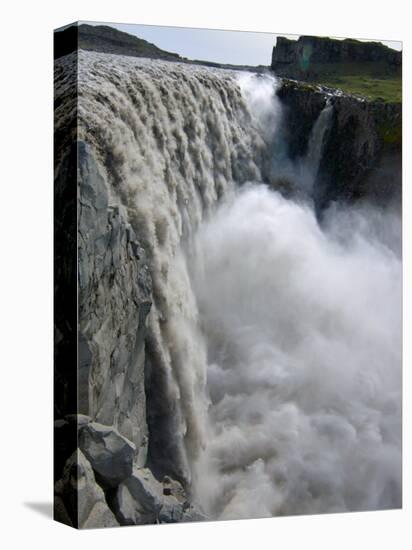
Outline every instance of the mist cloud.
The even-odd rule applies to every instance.
[[[222,518],[249,517],[389,508],[401,506],[401,340],[401,264],[398,256],[382,241],[368,237],[368,221],[360,212],[350,215],[362,229],[355,239],[338,240],[336,236],[345,233],[348,220],[344,213],[329,222],[328,233],[321,230],[311,209],[288,200],[262,186],[241,190],[236,198],[221,206],[213,220],[202,226],[197,236],[195,254],[191,259],[192,279],[208,348],[208,390],[210,399],[208,445],[197,467],[197,495],[210,514]]]

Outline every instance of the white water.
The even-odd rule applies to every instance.
[[[401,263],[396,251],[396,229],[387,235],[385,221],[366,211],[336,212],[328,217],[327,232],[320,229],[311,209],[287,199],[261,185],[263,167],[279,135],[281,113],[273,78],[108,55],[80,52],[80,136],[92,142],[101,163],[114,203],[121,203],[145,248],[154,284],[154,302],[150,316],[148,344],[155,368],[165,376],[162,390],[170,416],[163,442],[173,439],[175,443],[170,465],[191,483],[193,494],[211,518],[251,517],[393,507],[400,505],[401,301]],[[329,112],[313,130],[306,168],[289,166],[289,174],[298,188],[314,177],[322,150],[321,146]],[[396,216],[390,226],[400,226]]]
[[[210,398],[208,446],[198,466],[198,494],[207,510],[222,518],[259,517],[283,514],[310,513],[387,508],[399,506],[401,486],[400,426],[401,382],[401,268],[399,258],[387,248],[361,236],[351,243],[341,244],[320,229],[312,211],[260,186],[251,186],[219,208],[218,212],[197,234],[196,253],[192,260],[194,285],[209,350],[208,387]]]
[[[232,192],[236,185],[249,180],[259,182],[261,158],[265,153],[265,142],[254,123],[233,72],[211,70],[199,67],[88,52],[79,52],[79,137],[91,143],[99,156],[113,202],[122,204],[145,250],[153,280],[153,304],[150,312],[147,341],[154,369],[161,374],[161,385],[156,390],[167,404],[165,414],[157,428],[162,434],[163,458],[174,474],[190,481],[191,464],[205,443],[204,433],[206,409],[204,401],[207,364],[202,335],[198,334],[196,300],[193,296],[185,259],[179,248],[181,242],[189,242],[204,217],[209,215],[219,198]]]
[[[305,193],[310,197],[313,193],[313,189],[318,172],[321,160],[325,137],[330,126],[333,113],[333,105],[328,101],[320,114],[314,125],[309,139],[307,155],[304,161],[302,168],[308,176],[304,178],[305,186]]]

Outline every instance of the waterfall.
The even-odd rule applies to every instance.
[[[332,122],[334,109],[332,101],[329,98],[313,125],[309,138],[306,155],[293,165],[294,176],[297,182],[296,191],[307,200],[313,200],[315,193],[315,187],[323,152]]]
[[[305,162],[310,175],[311,187],[310,191],[312,191],[314,181],[318,172],[326,136],[331,124],[333,112],[333,105],[330,100],[328,100],[317,119],[312,129],[308,144],[308,148]]]
[[[341,212],[330,219],[328,233],[319,227],[313,210],[305,203],[295,203],[259,184],[243,187],[236,197],[223,202],[212,219],[202,225],[196,236],[196,253],[191,262],[192,279],[208,350],[208,394],[210,399],[208,445],[197,464],[196,489],[198,498],[209,515],[225,519],[377,509],[399,507],[401,500],[401,264],[399,256],[376,237],[379,231],[367,232],[369,211]],[[385,232],[386,219],[380,219],[380,230]],[[345,242],[335,238],[346,234]]]
[[[268,180],[274,188],[281,190],[283,194],[311,202],[314,198],[316,182],[324,148],[326,144],[333,118],[334,106],[329,97],[314,123],[309,136],[306,154],[302,158],[298,158],[292,161],[288,154],[288,147],[282,131],[283,115],[281,104],[277,99],[272,101],[271,109],[272,115],[268,116],[264,111],[260,118],[261,131],[266,137],[270,159],[269,165],[265,171],[268,175]],[[258,114],[263,111],[254,106],[254,102],[250,102],[251,106]],[[276,112],[276,126],[271,121],[271,116]],[[274,132],[268,136],[268,128],[275,128]]]
[[[205,387],[207,359],[203,339],[197,324],[198,313],[188,274],[186,257],[182,252],[203,220],[209,216],[219,198],[232,192],[235,187],[247,181],[261,181],[260,163],[265,151],[265,141],[237,83],[238,77],[236,73],[150,60],[80,52],[79,69],[79,137],[93,144],[101,164],[113,203],[122,205],[145,251],[153,280],[153,303],[150,315],[147,340],[148,368],[153,373],[150,417],[156,425],[151,450],[157,466],[164,473],[170,472],[183,481],[190,482],[190,464],[204,444]],[[262,80],[267,88],[268,80]]]
[[[401,499],[400,406],[401,395],[400,356],[401,263],[397,253],[368,231],[368,212],[354,211],[349,226],[363,228],[355,235],[347,231],[348,215],[342,210],[326,231],[320,228],[310,206],[287,199],[264,185],[265,173],[281,174],[283,169],[273,158],[273,144],[280,139],[281,106],[275,95],[275,79],[203,67],[80,51],[79,58],[79,136],[93,147],[112,201],[126,215],[144,249],[153,282],[153,303],[148,322],[147,348],[149,444],[151,467],[160,474],[168,473],[183,481],[211,518],[234,518],[396,507]],[[310,194],[321,158],[323,143],[332,115],[332,106],[327,104],[314,125],[304,165],[306,192]],[[289,168],[298,175],[300,168],[289,163]]]

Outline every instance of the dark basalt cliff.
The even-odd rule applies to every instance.
[[[329,205],[331,201],[342,201],[349,202],[361,199],[368,199],[379,205],[385,206],[391,203],[400,204],[401,196],[402,161],[402,104],[369,101],[319,86],[312,86],[298,81],[284,80],[277,93],[286,108],[284,124],[289,155],[292,161],[306,154],[311,131],[320,113],[328,100],[333,106],[333,113],[330,126],[324,137],[323,152],[320,163],[314,197],[318,210],[322,210]]]
[[[283,37],[278,37],[276,45],[273,49],[271,67],[277,74],[294,78],[303,77],[311,78],[325,74],[338,74],[344,72],[352,74],[365,74],[365,71],[376,76],[400,73],[402,58],[401,52],[393,50],[378,42],[363,42],[352,39],[338,40],[325,37],[302,36],[297,40],[293,40]]]
[[[180,483],[168,476],[155,478],[147,466],[148,436],[145,359],[146,353],[145,337],[147,318],[153,302],[152,281],[145,253],[122,208],[111,202],[109,190],[102,174],[102,166],[91,147],[78,136],[77,84],[78,54],[74,52],[55,64],[54,233],[54,298],[55,318],[54,437],[55,519],[74,527],[87,528],[149,523],[164,523],[205,519]]]

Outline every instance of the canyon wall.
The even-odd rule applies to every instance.
[[[366,100],[320,86],[284,79],[278,91],[278,96],[285,107],[284,127],[288,146],[288,154],[292,160],[302,157],[306,154],[311,131],[320,113],[328,101],[333,105],[333,113],[331,123],[325,136],[324,148],[319,167],[318,180],[314,197],[318,210],[322,210],[333,201],[345,201],[368,200],[383,207],[391,204],[400,206],[401,200],[402,170],[402,105],[398,103],[389,103]]]
[[[241,74],[179,64],[83,51],[60,57],[55,63],[55,214],[56,400],[55,423],[55,518],[77,527],[91,527],[201,520],[207,518],[192,492],[201,477],[196,467],[204,451],[208,422],[207,367],[208,351],[200,329],[199,312],[187,259],[194,255],[193,242],[197,229],[209,220],[219,203],[243,186],[269,184],[277,190],[276,175],[282,168],[274,152],[280,145],[290,166],[313,169],[313,186],[304,198],[314,201],[319,216],[332,202],[347,203],[366,200],[383,208],[400,205],[401,105],[369,102],[319,87],[264,75]],[[299,195],[300,172],[291,170],[295,195]],[[274,201],[260,190],[257,205]],[[280,196],[276,200],[275,211],[285,209]],[[241,476],[246,469],[236,464]],[[310,216],[310,227],[318,227]]]
[[[372,73],[376,76],[381,75],[385,76],[399,74],[401,70],[402,56],[401,52],[393,50],[379,42],[363,42],[352,39],[338,40],[325,37],[305,36],[300,36],[297,40],[289,39],[285,37],[277,37],[277,41],[272,53],[271,69],[281,76],[286,76],[294,78],[313,78],[328,74],[328,75],[341,73],[358,74]]]

